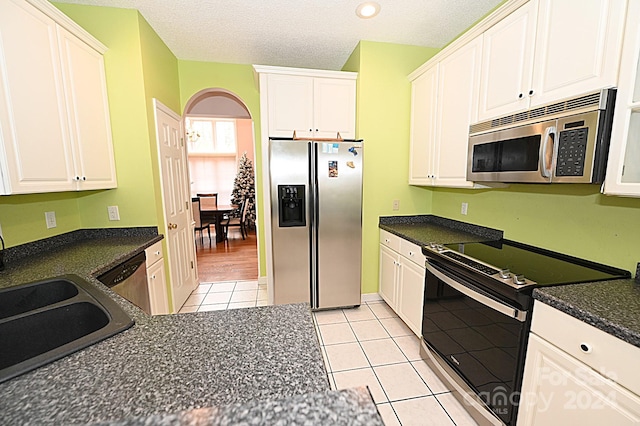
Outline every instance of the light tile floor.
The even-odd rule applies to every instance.
[[[261,306],[267,305],[267,291],[266,284],[261,285],[256,281],[230,281],[226,282],[206,283],[200,284],[191,294],[179,312],[182,313],[188,312],[220,310]]]
[[[339,389],[367,385],[386,425],[457,426],[473,426],[477,425],[446,387],[422,360],[419,353],[419,340],[397,315],[382,300],[366,301],[359,308],[322,311],[313,313],[316,330],[332,388]],[[257,281],[231,281],[215,283],[203,283],[193,292],[179,313],[220,310],[267,305],[267,285],[259,285]]]
[[[477,425],[447,388],[421,359],[419,351],[419,340],[397,315],[381,300],[364,302],[359,308],[317,312],[313,314],[331,386],[336,389],[367,385],[386,425],[457,426]]]

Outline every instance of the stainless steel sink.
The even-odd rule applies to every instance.
[[[0,360],[0,383],[80,350],[125,330],[133,325],[131,318],[107,295],[77,275],[66,275],[58,277],[0,290]]]

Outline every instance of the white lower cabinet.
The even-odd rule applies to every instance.
[[[400,275],[398,291],[398,296],[397,313],[417,336],[421,336],[424,290],[425,272],[425,268],[412,262],[401,256],[400,257]]]
[[[380,229],[380,255],[379,294],[417,336],[421,336],[424,283],[425,276],[424,259],[419,246],[390,233]]]
[[[399,260],[399,254],[385,246],[381,242],[380,249],[380,262],[379,285],[379,294],[392,309],[397,310],[397,296],[396,298],[398,275],[397,267]]]
[[[640,383],[635,363],[640,355],[640,349],[540,302],[535,302],[532,330],[529,338],[517,426],[536,425],[571,424],[584,426],[617,425],[636,425],[640,423]]]
[[[164,261],[162,249],[162,242],[159,241],[145,250],[146,257],[147,279],[151,310],[151,315],[169,314],[169,308],[166,284],[166,278],[164,266]]]

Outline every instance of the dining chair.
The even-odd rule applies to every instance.
[[[195,224],[195,231],[200,231],[201,244],[204,244],[203,233],[204,229],[207,229],[210,244],[211,246],[211,232],[210,227],[212,223],[208,220],[203,220],[202,216],[202,212],[200,206],[200,198],[195,196],[192,200],[192,211],[193,217]]]
[[[201,217],[204,222],[208,222],[214,225],[217,221],[217,215],[209,210],[217,210],[217,203],[218,193],[200,193],[196,194],[200,201]]]
[[[200,193],[195,195],[200,198],[201,208],[203,211],[216,209],[218,204],[217,199],[218,201],[218,193]]]
[[[246,217],[248,204],[249,204],[247,199],[242,200],[238,210],[240,213],[240,217],[231,217],[227,218],[223,224],[225,235],[225,239],[227,239],[229,227],[239,227],[241,232],[242,238],[244,241],[247,234],[246,225]]]

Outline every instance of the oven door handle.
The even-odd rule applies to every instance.
[[[511,307],[475,291],[446,275],[429,262],[426,262],[426,270],[445,283],[461,293],[494,310],[522,322],[526,322],[527,312]]]

